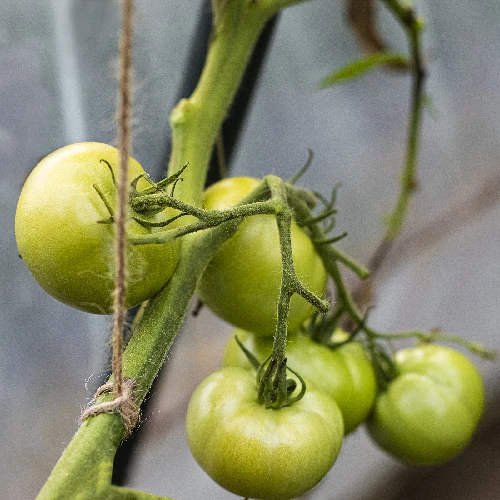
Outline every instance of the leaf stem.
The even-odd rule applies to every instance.
[[[497,352],[478,343],[469,341],[457,335],[449,334],[438,331],[425,332],[417,331],[412,331],[392,333],[382,333],[373,331],[374,336],[379,339],[389,341],[409,339],[416,339],[423,342],[445,342],[460,345],[476,355],[485,359],[492,360],[497,358]]]

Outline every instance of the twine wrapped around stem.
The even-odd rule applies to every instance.
[[[122,382],[122,391],[120,395],[111,401],[108,401],[95,405],[95,401],[104,393],[112,392],[114,388],[113,382],[109,382],[99,387],[89,407],[84,411],[80,418],[81,422],[90,417],[95,416],[101,413],[119,413],[124,423],[126,430],[126,437],[130,434],[135,427],[140,417],[140,408],[135,404],[133,396],[133,391],[135,384],[134,380],[130,378],[125,378]]]

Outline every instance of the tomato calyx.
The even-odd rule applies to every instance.
[[[258,401],[267,408],[277,409],[291,405],[302,399],[306,391],[306,384],[303,378],[296,372],[287,366],[287,359],[279,360],[272,355],[264,361],[257,372],[258,390]],[[292,396],[297,387],[297,382],[286,377],[287,369],[296,376],[300,385],[300,390],[296,396]]]
[[[256,371],[258,402],[267,408],[278,409],[286,406],[290,406],[302,399],[306,391],[306,384],[303,378],[295,371],[288,367],[286,358],[279,360],[273,353],[269,356],[261,363],[241,342],[236,335],[235,338],[236,342]],[[296,378],[297,380],[285,377],[288,369]],[[300,390],[296,395],[292,395],[296,392],[297,386],[297,381],[300,384]]]
[[[141,214],[154,215],[164,210],[168,205],[161,203],[161,198],[148,197],[148,195],[159,193],[173,198],[176,186],[178,182],[183,180],[181,175],[189,165],[188,161],[181,169],[174,174],[164,179],[156,184],[147,173],[142,174],[134,179],[131,184],[131,189],[129,197],[129,201],[134,211]],[[149,188],[139,191],[137,189],[137,184],[142,177],[150,184]],[[145,225],[151,225],[150,221],[139,218],[138,222],[142,223]],[[171,222],[165,221],[163,225],[166,226]],[[172,186],[169,193],[167,190],[168,186]]]
[[[382,344],[370,338],[367,343],[368,345],[368,351],[370,356],[377,380],[377,384],[380,391],[383,392],[387,389],[389,385],[399,374],[396,364],[392,355]]]

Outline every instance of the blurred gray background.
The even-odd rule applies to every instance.
[[[116,90],[115,74],[119,20],[118,2],[98,0],[3,0],[0,6],[0,278],[0,415],[2,499],[22,500],[34,497],[77,427],[77,418],[105,373],[111,319],[81,313],[55,301],[38,286],[17,254],[14,233],[14,210],[24,180],[39,159],[60,146],[79,141],[115,142],[114,110]],[[434,106],[425,115],[419,164],[419,185],[404,234],[377,281],[377,306],[371,317],[374,326],[387,331],[439,328],[500,349],[500,118],[500,4],[495,0],[455,2],[417,1],[417,10],[429,21],[424,40],[430,73],[427,88]],[[233,174],[259,176],[272,172],[287,178],[305,162],[308,147],[315,151],[315,163],[303,182],[327,195],[327,187],[342,183],[338,199],[339,231],[350,231],[341,246],[365,263],[383,234],[382,215],[390,210],[397,194],[398,172],[403,159],[410,80],[380,70],[337,88],[320,91],[315,87],[321,78],[360,54],[357,41],[346,27],[343,2],[317,0],[289,9],[282,15],[234,162]],[[486,417],[479,436],[466,454],[440,470],[407,469],[374,447],[362,428],[346,439],[339,460],[325,480],[304,498],[315,500],[422,499],[452,498],[457,499],[500,498],[500,380],[498,364],[475,360],[486,379],[488,402]],[[236,498],[215,485],[192,460],[184,440],[184,414],[189,394],[204,376],[219,366],[222,347],[231,329],[204,310],[197,319],[189,318],[171,356],[152,408],[142,424],[147,433],[132,467],[129,486],[183,500],[227,499]],[[136,1],[134,155],[147,170],[163,162],[170,110],[175,102],[199,8],[200,1]],[[406,50],[405,40],[394,20],[381,12],[380,23],[384,36],[399,50]]]

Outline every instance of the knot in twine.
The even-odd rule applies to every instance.
[[[95,403],[96,399],[101,395],[113,391],[113,383],[109,382],[99,387],[91,402],[91,406],[84,411],[80,418],[81,422],[89,418],[102,413],[119,413],[125,425],[126,433],[125,437],[129,436],[139,420],[140,415],[140,411],[133,398],[133,391],[135,384],[134,379],[126,377],[123,381],[122,392],[118,397],[111,401],[104,402],[97,405]]]

